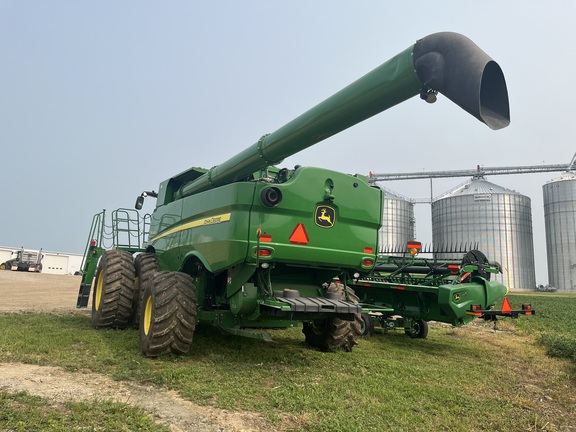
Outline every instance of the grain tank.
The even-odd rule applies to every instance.
[[[576,292],[576,173],[569,171],[549,181],[543,186],[544,208],[547,256],[549,284],[560,291],[565,292]]]
[[[388,189],[382,188],[384,193],[384,201],[382,219],[382,226],[379,231],[379,252],[397,254],[404,251],[404,246],[410,241],[415,239],[415,229],[414,202],[403,196]]]
[[[361,309],[352,290],[346,288],[349,280],[370,273],[376,262],[383,197],[382,190],[369,185],[365,177],[312,167],[277,168],[282,160],[343,130],[416,95],[431,103],[440,92],[492,129],[499,129],[509,124],[508,98],[505,81],[500,67],[466,37],[453,33],[439,33],[426,37],[308,111],[211,170],[193,167],[162,182],[157,192],[145,192],[136,203],[140,209],[145,195],[157,197],[156,208],[151,216],[148,242],[137,250],[110,250],[102,255],[94,280],[92,322],[95,327],[125,327],[135,320],[139,323],[141,351],[146,355],[155,356],[166,352],[183,353],[189,350],[196,324],[209,324],[236,335],[261,337],[250,328],[285,327],[302,323],[306,343],[323,350],[352,349],[360,330]],[[84,277],[78,304],[85,304],[90,282]],[[92,258],[100,255],[99,245],[95,243]]]
[[[510,289],[534,289],[535,285],[533,237],[531,206],[530,198],[517,192],[492,183],[479,176],[475,177],[434,200],[432,204],[433,241],[439,250],[450,250],[461,243],[475,244],[493,260],[499,262],[503,270],[502,275],[494,275],[495,279],[508,285]],[[446,253],[438,253],[437,258],[455,258],[460,255]]]

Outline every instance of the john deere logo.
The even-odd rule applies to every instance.
[[[315,213],[315,223],[319,226],[325,228],[330,228],[334,226],[335,220],[335,211],[333,208],[326,206],[317,206]]]
[[[454,301],[456,302],[460,301],[460,295],[459,293],[455,293],[453,297]]]

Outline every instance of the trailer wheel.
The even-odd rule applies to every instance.
[[[414,326],[410,329],[405,329],[405,334],[409,336],[411,338],[426,338],[428,334],[428,322],[423,320],[416,320],[413,325]]]
[[[151,281],[144,288],[140,318],[140,347],[143,354],[149,357],[156,357],[165,353],[184,354],[188,351],[192,341],[196,323],[197,306],[196,299],[196,291],[192,279],[187,273],[161,271],[154,274]]]
[[[362,313],[361,316],[362,320],[361,327],[361,334],[364,336],[369,336],[374,335],[375,331],[374,328],[374,324],[372,316],[367,313]]]
[[[354,321],[347,321],[337,317],[332,317],[320,320],[315,320],[311,322],[304,322],[302,331],[305,336],[305,340],[310,346],[321,349],[323,351],[335,351],[341,348],[348,352],[352,350],[353,346],[358,344],[357,340],[361,334],[362,320],[361,314],[354,314]],[[332,283],[327,290],[327,292],[338,293],[344,298],[344,288],[342,284]],[[348,288],[347,290],[350,298],[354,303],[358,303],[358,298],[352,289]]]
[[[151,281],[155,273],[161,270],[158,260],[157,255],[153,253],[142,253],[137,255],[134,261],[135,272],[136,276],[134,282],[135,291],[134,298],[133,314],[132,323],[134,328],[138,328],[140,321],[140,314],[142,306],[142,300],[146,286],[151,283]]]
[[[105,251],[101,258],[95,276],[94,290],[92,304],[92,325],[96,328],[126,328],[133,313],[134,285],[134,266],[132,260],[132,256],[129,252],[117,250]]]

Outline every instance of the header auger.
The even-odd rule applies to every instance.
[[[377,262],[378,230],[381,225],[383,194],[379,188],[371,187],[364,176],[346,174],[325,169],[298,166],[292,169],[274,167],[282,160],[343,130],[418,94],[430,103],[440,92],[494,130],[509,124],[508,97],[504,78],[499,66],[466,37],[453,33],[438,33],[424,38],[366,75],[230,159],[211,169],[191,168],[161,183],[158,192],[144,192],[137,200],[137,209],[141,208],[144,197],[157,195],[156,207],[151,216],[147,242],[136,248],[115,244],[112,251],[105,251],[97,240],[88,250],[78,307],[87,307],[91,279],[95,271],[92,321],[95,327],[124,327],[135,324],[139,327],[141,351],[149,357],[168,352],[183,353],[189,351],[196,324],[209,324],[233,334],[266,339],[265,335],[255,332],[250,328],[282,328],[302,324],[306,343],[322,350],[353,349],[362,328],[362,300],[349,286],[356,281],[369,277]],[[437,308],[440,301],[456,304],[446,308],[448,315],[437,314],[437,319],[462,324],[467,312],[458,307],[459,300],[450,296],[455,287],[433,287],[449,294],[447,299],[422,295],[432,288],[416,285],[405,297],[402,303],[410,313],[405,329],[412,331],[421,319],[427,319],[426,308]],[[496,283],[488,283],[479,276],[463,284],[470,296],[486,309],[505,294],[505,287]]]

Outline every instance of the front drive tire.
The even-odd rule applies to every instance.
[[[132,260],[132,256],[129,252],[117,250],[105,251],[101,258],[95,275],[92,305],[92,325],[96,328],[124,328],[128,327],[133,311],[134,287],[134,268]]]
[[[152,279],[154,275],[161,270],[158,260],[157,255],[153,253],[142,253],[137,255],[134,260],[135,274],[134,286],[135,286],[134,302],[133,311],[134,309],[133,326],[134,328],[138,328],[140,321],[140,316],[142,305],[142,299],[147,286],[152,283]]]
[[[141,307],[139,331],[141,352],[147,357],[156,357],[165,353],[182,354],[188,352],[192,342],[196,321],[197,308],[195,287],[192,278],[186,273],[161,271],[154,274],[150,283],[145,286]]]

